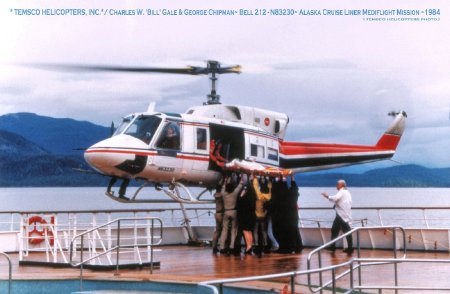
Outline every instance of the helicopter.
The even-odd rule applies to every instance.
[[[220,74],[241,74],[241,65],[223,66],[218,61],[208,60],[206,67],[190,66],[182,68],[128,67],[118,66],[67,65],[41,64],[36,66],[60,70],[159,73],[195,75],[208,75],[211,85],[211,91],[207,96],[207,100],[203,105],[190,107],[185,113],[159,112],[155,110],[155,103],[151,103],[146,111],[126,115],[111,137],[94,144],[85,150],[84,157],[87,163],[96,171],[111,178],[106,194],[113,199],[122,202],[148,202],[148,200],[137,197],[145,186],[152,185],[179,203],[206,203],[201,197],[215,186],[225,172],[253,173],[261,176],[282,177],[292,174],[334,168],[386,159],[390,159],[394,155],[405,127],[406,113],[402,111],[388,113],[395,118],[375,144],[370,146],[362,145],[291,142],[284,139],[290,119],[286,114],[254,107],[221,104],[216,85]],[[123,196],[130,179],[144,181],[131,198]],[[117,198],[110,189],[119,178],[123,181]],[[196,194],[191,191],[190,187],[203,187],[202,191]]]

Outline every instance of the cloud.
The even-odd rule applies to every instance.
[[[0,63],[31,62],[180,67],[188,65],[204,65],[205,60],[214,59],[230,65],[239,64],[243,66],[243,74],[219,76],[218,91],[223,103],[253,106],[287,113],[291,119],[287,136],[288,140],[365,144],[373,144],[384,131],[392,118],[385,115],[391,111],[405,110],[408,114],[407,128],[397,156],[409,162],[424,162],[430,165],[450,165],[448,157],[448,141],[450,82],[448,75],[450,64],[450,24],[448,18],[442,17],[439,23],[368,23],[357,17],[268,17],[264,18],[234,17],[101,17],[14,17],[8,12],[12,1],[2,1],[0,5],[0,34],[2,38]],[[0,65],[0,114],[24,111],[59,117],[71,117],[106,125],[126,114],[145,110],[151,101],[157,102],[158,111],[183,112],[192,105],[202,105],[209,91],[208,77],[95,73],[58,73]],[[168,8],[204,9],[204,2],[171,1],[163,4]],[[390,1],[369,1],[364,3],[367,8],[380,9],[398,8]],[[208,8],[236,8],[236,2],[207,2]],[[125,3],[108,3],[111,8],[135,8],[141,4],[129,1]],[[358,0],[333,4],[336,9],[362,6]],[[317,9],[325,4],[319,1],[300,4],[305,8]],[[87,3],[77,2],[77,7],[91,8],[102,3],[97,0]],[[423,7],[422,1],[409,1],[407,7]],[[291,1],[282,1],[268,6],[292,6]],[[249,1],[244,6],[261,7],[261,1]],[[57,2],[60,7],[73,7],[73,2]],[[26,4],[13,3],[19,8]]]
[[[297,70],[314,69],[339,69],[343,70],[348,69],[353,70],[357,69],[357,65],[348,60],[334,59],[335,60],[329,59],[322,60],[307,60],[288,63],[279,64],[272,66],[276,70],[294,70],[299,71]]]

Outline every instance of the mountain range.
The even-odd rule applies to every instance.
[[[312,187],[327,186],[335,186],[337,179],[345,179],[349,186],[358,187],[450,187],[450,168],[427,168],[422,166],[411,164],[371,170],[361,174],[344,173],[306,174],[298,176],[297,180],[300,185]]]
[[[90,169],[83,157],[83,152],[78,149],[87,147],[109,136],[110,129],[87,122],[41,116],[31,113],[17,113],[0,116],[0,187],[34,187],[57,186],[104,186],[108,183],[108,178],[95,174],[85,174],[73,169]]]
[[[105,127],[96,125],[92,123],[84,121],[78,121],[68,118],[55,118],[42,116],[32,113],[14,113],[0,116],[0,129],[6,131],[17,134],[49,151],[51,154],[70,155],[76,155],[81,153],[73,149],[80,148],[86,148],[101,140],[110,136],[110,129]]]
[[[96,125],[85,121],[79,121],[67,118],[53,118],[30,113],[15,113],[0,116],[0,187],[28,187],[51,186],[107,186],[108,178],[100,175],[82,173],[73,169],[90,169],[83,158],[83,152],[79,150],[110,136],[110,128]],[[371,187],[450,187],[450,168],[428,168],[417,165],[401,165],[392,167],[371,170],[361,174],[347,173],[341,169],[339,173],[323,173],[317,172],[295,175],[300,186],[334,186],[337,179],[344,178],[350,186]]]

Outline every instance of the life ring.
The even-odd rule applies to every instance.
[[[28,224],[29,226],[33,225],[33,229],[32,230],[28,232],[28,239],[30,244],[34,244],[34,245],[42,243],[45,239],[46,234],[49,240],[51,246],[52,245],[54,244],[54,240],[52,231],[48,229],[46,220],[39,216],[33,216],[28,219]],[[42,230],[37,229],[37,224],[41,224],[42,228]]]

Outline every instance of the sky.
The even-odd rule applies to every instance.
[[[46,63],[165,67],[203,66],[206,60],[217,60],[226,65],[242,65],[242,74],[221,75],[217,89],[224,104],[246,105],[287,113],[290,119],[286,140],[374,145],[392,119],[387,112],[403,110],[408,114],[407,127],[394,160],[403,163],[412,163],[432,167],[450,167],[450,131],[450,1],[242,1],[230,0],[203,1],[109,1],[105,0],[79,1],[22,1],[2,0],[0,6],[0,115],[18,112],[30,112],[53,117],[69,117],[107,126],[129,113],[145,111],[150,102],[156,102],[156,110],[182,113],[191,106],[203,104],[209,91],[209,82],[206,76],[187,76],[160,74],[139,74],[56,72],[21,66],[16,64]],[[274,9],[295,9],[296,15],[238,15],[233,16],[203,15],[144,15],[138,16],[110,15],[118,10],[135,10],[164,9],[186,12],[225,9],[252,12]],[[401,9],[435,12],[439,9],[439,15],[394,16],[324,15],[326,11],[361,11],[365,9],[377,12]],[[44,11],[57,13],[61,9],[102,9],[106,15],[43,15]],[[298,15],[299,11],[320,11],[322,15]],[[19,15],[24,12],[38,12],[42,15]],[[411,18],[432,18],[432,20],[411,20]],[[390,166],[398,163],[386,162],[380,166]]]

